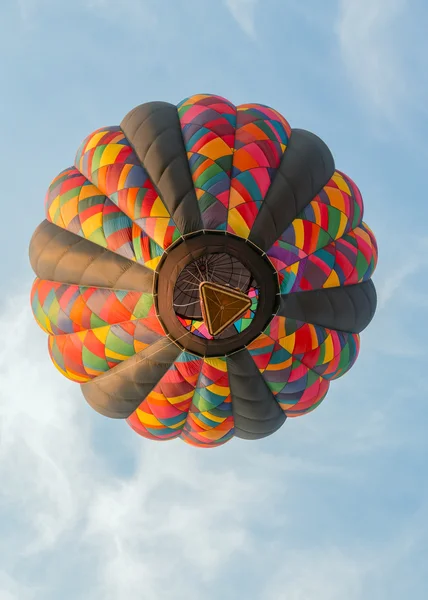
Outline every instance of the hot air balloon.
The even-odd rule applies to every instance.
[[[256,440],[276,432],[288,417],[302,416],[317,407],[327,394],[331,381],[348,372],[359,353],[359,333],[370,323],[376,309],[376,293],[371,278],[377,259],[376,240],[363,219],[363,201],[355,182],[336,169],[332,155],[323,141],[308,131],[293,128],[276,110],[256,103],[236,106],[222,97],[201,94],[190,97],[176,106],[165,102],[148,102],[133,109],[118,126],[100,128],[84,140],[72,166],[61,172],[51,183],[46,198],[46,218],[34,233],[30,246],[30,259],[36,278],[32,290],[32,307],[37,322],[48,333],[50,358],[63,375],[79,383],[88,405],[107,417],[125,419],[138,434],[155,441],[178,438],[198,447],[216,447],[235,437]]]

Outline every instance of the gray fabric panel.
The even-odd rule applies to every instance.
[[[250,233],[249,239],[262,249],[267,251],[306,205],[310,203],[314,198],[328,182],[334,173],[335,169],[333,156],[324,142],[315,135],[307,131],[293,128],[288,146],[284,154],[279,168],[263,203]]]
[[[279,315],[310,323],[337,330],[352,333],[359,333],[367,327],[375,313],[377,301],[376,291],[372,279],[359,284],[311,291],[298,292],[282,296]]]
[[[88,404],[95,410],[106,417],[123,419],[129,417],[156,385],[182,351],[167,338],[163,338],[146,349],[118,365],[111,370],[82,385],[81,389]]]
[[[29,254],[32,267],[38,278],[64,283],[88,286],[104,287],[150,293],[153,289],[153,272],[147,268],[97,245],[71,232],[65,230],[45,220],[39,226],[33,235],[30,245]]]
[[[280,428],[286,420],[285,414],[272,394],[250,354],[246,349],[227,357],[227,362],[230,388],[232,397],[232,403],[235,427],[235,434],[238,438],[253,440],[269,436]]]
[[[185,149],[177,108],[172,104],[164,102],[149,102],[133,109],[122,121],[121,127],[143,165],[182,234],[189,233],[203,229],[202,220]]]

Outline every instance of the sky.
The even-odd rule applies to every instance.
[[[426,570],[428,562],[428,388],[424,355],[428,330],[428,209],[423,182],[426,178],[428,119],[428,5],[423,0],[128,0],[4,0],[0,4],[0,95],[2,196],[0,332],[0,600],[189,600],[222,598],[226,600],[397,600],[428,597]],[[85,135],[104,125],[116,125],[133,106],[156,99],[176,103],[195,93],[221,94],[235,103],[260,102],[277,108],[293,126],[315,131],[332,149],[337,167],[356,180],[365,200],[365,218],[379,242],[379,264],[374,278],[379,298],[377,317],[362,335],[361,354],[351,372],[333,384],[325,402],[312,414],[288,421],[278,433],[257,443],[235,440],[216,450],[196,450],[179,441],[157,444],[138,437],[124,423],[103,418],[86,406],[78,386],[57,374],[48,357],[45,334],[34,324],[28,299],[33,276],[27,259],[28,240],[43,216],[43,198],[51,179],[73,162],[74,154]]]

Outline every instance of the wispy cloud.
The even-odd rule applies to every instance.
[[[382,275],[377,283],[378,301],[378,306],[380,310],[384,309],[398,292],[402,297],[407,291],[406,283],[410,278],[420,272],[422,273],[428,269],[428,238],[403,235],[399,237],[397,234],[396,239],[400,239],[400,243],[389,248],[389,255],[386,259],[386,266],[382,268]],[[403,248],[412,248],[411,261],[408,256],[403,257]]]
[[[115,0],[82,0],[83,8],[92,12],[101,19],[114,20],[119,24],[122,22],[128,26],[130,25],[144,30],[148,27],[153,27],[157,25],[156,8],[156,4],[150,0],[122,0],[119,2]]]
[[[125,0],[118,2],[111,0],[75,0],[73,4],[73,10],[75,14],[79,12],[92,15],[96,19],[114,21],[117,26],[136,27],[143,29],[155,26],[157,21],[156,17],[155,6],[151,0]],[[17,5],[20,18],[23,24],[28,28],[34,27],[51,13],[55,13],[58,9],[58,4],[53,0],[17,0]]]
[[[406,15],[408,6],[405,0],[339,0],[339,8],[336,28],[341,56],[349,77],[350,82],[361,100],[377,113],[392,121],[396,121],[403,106],[409,104],[409,89],[411,81],[405,62],[405,56],[412,42],[406,36],[401,28],[402,20]]]
[[[287,553],[283,558],[284,567],[276,572],[272,580],[267,586],[265,600],[277,600],[285,597],[290,600],[344,600],[359,600],[363,598],[362,592],[364,581],[369,565],[368,560],[349,552],[345,552],[339,548],[333,547],[327,548],[323,547]]]
[[[187,451],[175,458],[153,448],[149,457],[142,458],[135,475],[129,482],[112,482],[97,491],[88,513],[87,541],[94,543],[99,557],[98,577],[100,599],[115,600],[120,597],[134,597],[140,581],[144,580],[145,597],[149,599],[187,598],[188,569],[190,565],[200,575],[194,585],[195,598],[200,585],[214,585],[217,575],[237,553],[241,553],[251,546],[251,537],[246,530],[245,523],[255,506],[254,499],[261,500],[254,482],[236,476],[228,469],[205,473],[196,459],[192,459]],[[265,481],[266,499],[269,494]],[[239,505],[239,516],[235,511]]]
[[[49,579],[43,582],[37,565],[55,563],[61,569],[70,562],[83,582],[85,594],[93,600],[118,600],[138,597],[143,589],[145,600],[212,598],[228,589],[229,570],[244,565],[247,574],[269,564],[270,582],[247,575],[256,587],[252,597],[271,599],[286,595],[290,600],[337,599],[367,600],[362,582],[372,574],[367,547],[360,553],[352,538],[337,545],[337,531],[325,531],[321,523],[305,542],[300,535],[305,531],[304,515],[313,515],[315,509],[335,522],[327,491],[337,489],[342,502],[346,490],[363,494],[374,455],[386,449],[371,439],[387,436],[381,414],[371,422],[367,414],[351,435],[347,413],[347,427],[337,418],[332,420],[330,408],[301,421],[287,423],[275,446],[238,443],[210,452],[200,452],[181,443],[158,444],[141,440],[121,422],[112,422],[110,445],[114,453],[123,452],[122,464],[133,463],[135,468],[117,473],[111,467],[107,458],[93,448],[93,424],[104,419],[87,408],[78,387],[55,372],[47,356],[45,335],[38,331],[28,308],[28,298],[26,294],[12,300],[0,318],[3,343],[0,348],[0,478],[8,484],[0,488],[0,518],[2,517],[0,597],[9,600],[67,599],[67,573],[56,581],[53,567]],[[346,459],[358,461],[351,471]],[[25,581],[22,576],[22,561],[26,562]],[[311,578],[307,577],[307,564],[311,566]],[[344,394],[356,387],[350,383]],[[272,532],[265,540],[262,532]],[[10,531],[4,523],[13,522]],[[77,597],[74,588],[69,598]],[[222,582],[219,573],[226,573]]]
[[[291,600],[357,600],[401,600],[410,586],[418,593],[410,581],[405,584],[400,576],[405,570],[406,561],[421,552],[421,565],[426,559],[426,509],[415,513],[404,528],[393,526],[381,542],[373,540],[371,544],[362,544],[358,531],[355,537],[340,545],[331,544],[328,540],[321,546],[316,544],[306,547],[300,545],[281,554],[280,565],[276,564],[262,597],[266,600],[276,600],[281,597]]]
[[[20,584],[17,580],[9,576],[10,575],[3,570],[0,570],[0,596],[1,600],[29,600],[34,597],[33,595],[34,591],[29,588],[25,586]]]
[[[112,473],[107,461],[95,453],[91,440],[91,411],[86,405],[78,387],[57,374],[48,358],[45,335],[38,331],[28,307],[28,296],[13,299],[0,318],[0,329],[5,343],[0,346],[0,478],[8,484],[0,489],[0,518],[13,515],[17,522],[9,537],[3,526],[0,547],[2,562],[8,573],[0,581],[4,589],[2,598],[25,600],[40,597],[39,593],[18,594],[19,586],[13,575],[20,572],[23,557],[29,562],[60,553],[71,534],[77,539],[77,545],[95,556],[90,572],[94,578],[94,598],[105,600],[137,597],[143,581],[145,600],[188,599],[187,588],[190,573],[194,568],[200,575],[194,584],[195,590],[208,583],[212,584],[218,573],[234,555],[247,552],[253,543],[245,524],[273,494],[277,483],[273,473],[274,465],[256,474],[246,460],[241,474],[226,461],[228,454],[220,451],[210,457],[179,442],[159,445],[142,440],[122,423],[114,422],[118,437],[110,442],[120,446],[120,432],[134,440],[132,454],[137,466],[131,476],[118,476]]]
[[[256,13],[258,2],[258,0],[224,0],[225,5],[239,26],[248,36],[253,38],[256,37]]]
[[[49,549],[67,529],[77,516],[85,491],[84,481],[90,469],[95,467],[93,453],[88,451],[89,430],[85,423],[83,405],[77,401],[77,389],[53,371],[47,361],[41,359],[46,349],[45,336],[35,328],[28,306],[28,298],[24,296],[15,299],[4,312],[0,322],[8,343],[0,346],[0,477],[9,484],[0,491],[5,503],[11,507],[19,499],[23,523],[28,533],[22,550],[27,554]]]

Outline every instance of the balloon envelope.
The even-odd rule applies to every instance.
[[[371,278],[378,257],[375,237],[363,220],[363,201],[357,186],[348,176],[336,170],[331,152],[318,136],[291,126],[277,111],[257,103],[236,106],[222,97],[197,94],[176,106],[163,102],[149,102],[133,109],[118,126],[101,128],[84,139],[73,165],[54,178],[46,196],[46,217],[36,231],[30,245],[30,259],[37,277],[32,288],[32,306],[37,323],[49,334],[49,352],[56,367],[68,378],[80,383],[86,401],[102,415],[124,419],[142,436],[156,440],[179,438],[199,447],[215,447],[236,436],[254,440],[274,433],[287,418],[306,414],[322,402],[332,381],[349,371],[359,352],[359,334],[369,323],[375,313],[376,295]]]

